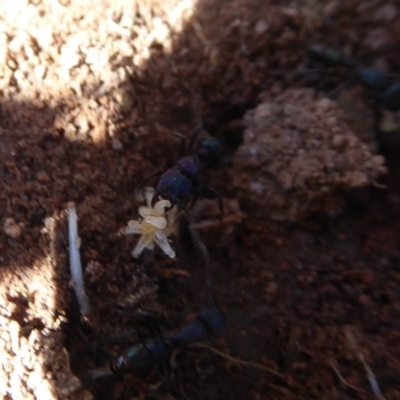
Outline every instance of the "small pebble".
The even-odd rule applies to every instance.
[[[46,183],[50,181],[50,179],[48,175],[45,171],[39,171],[36,176],[37,180],[42,183]]]
[[[6,218],[4,224],[4,231],[6,234],[7,235],[15,239],[19,238],[21,235],[21,227],[17,224],[15,222],[12,218]]]
[[[112,142],[111,144],[113,149],[116,150],[122,150],[123,148],[122,142],[119,140],[115,138],[112,138]]]

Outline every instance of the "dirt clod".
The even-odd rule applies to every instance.
[[[244,136],[244,143],[238,150],[233,174],[234,184],[239,196],[246,208],[256,215],[268,216],[272,219],[293,221],[315,211],[331,212],[336,205],[334,200],[337,193],[374,184],[380,176],[386,172],[383,157],[373,155],[366,145],[359,140],[349,127],[344,113],[337,104],[326,98],[319,99],[312,89],[290,89],[277,96],[265,96],[263,103],[245,115],[246,130]]]

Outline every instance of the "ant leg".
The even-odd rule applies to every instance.
[[[179,139],[180,141],[180,143],[178,153],[178,158],[179,158],[183,157],[186,153],[186,136],[176,131],[172,131],[165,127],[157,123],[156,122],[156,126],[158,126],[162,127],[171,135]]]
[[[195,204],[199,198],[204,189],[204,186],[202,182],[199,182],[197,186],[194,194],[193,197],[190,202],[189,209],[193,209],[192,208]]]
[[[204,186],[200,181],[198,188],[195,193],[189,207],[189,209],[191,209],[197,201],[201,194],[205,192],[205,193],[210,192],[217,197],[218,204],[220,212],[221,212],[221,219],[224,215],[224,206],[222,197],[219,192],[212,188],[208,186]]]
[[[112,345],[116,344],[120,344],[128,342],[130,343],[135,342],[138,340],[138,334],[136,330],[132,329],[131,330],[121,333],[112,335],[102,336],[98,341],[97,345],[102,346]]]
[[[165,171],[161,171],[161,170],[151,174],[145,178],[144,183],[143,182],[142,187],[144,187],[148,186],[149,181],[154,178],[157,177],[161,176]]]
[[[136,322],[136,323],[145,324],[147,328],[157,331],[157,333],[161,333],[160,325],[164,325],[167,323],[166,319],[164,315],[158,312],[153,311],[133,310],[129,305],[121,304],[116,303],[125,319],[132,320]],[[128,313],[130,315],[123,315]],[[136,332],[133,329],[132,332]]]
[[[178,158],[182,158],[186,153],[186,136],[178,132],[174,131],[172,131],[171,134],[181,140],[180,141],[178,152]]]
[[[340,85],[332,91],[327,94],[328,97],[331,98],[335,98],[340,92],[341,91],[345,88],[350,85],[350,82],[346,82]]]
[[[157,314],[153,312],[142,312],[143,314],[141,317],[142,321],[149,332],[153,332],[156,334],[161,336],[163,332],[163,327],[165,326],[169,326],[169,323],[165,316],[158,313]]]
[[[194,149],[194,146],[197,141],[198,138],[203,129],[203,124],[201,121],[194,129],[190,137],[188,148],[188,152],[193,153]]]
[[[212,301],[214,305],[217,309],[220,309],[214,290],[210,281],[210,271],[211,267],[210,256],[208,250],[204,244],[201,240],[199,235],[192,222],[189,214],[185,208],[183,208],[185,212],[186,220],[187,220],[189,233],[191,240],[196,252],[203,258],[205,270],[205,279],[206,287],[208,291]]]
[[[192,244],[197,254],[203,258],[205,271],[205,281],[207,290],[215,307],[220,310],[219,304],[210,280],[210,271],[211,267],[210,256],[208,250],[204,244],[201,240],[199,234],[195,228],[190,215],[186,206],[181,202],[177,202],[177,204],[182,210],[186,218],[187,226]]]
[[[173,370],[174,366],[172,365],[170,360],[167,360],[159,365],[157,369],[160,376],[160,380],[156,383],[150,387],[150,391],[153,392],[163,392],[168,391],[171,387],[175,378]]]
[[[188,152],[193,153],[194,151],[194,147],[197,141],[200,134],[203,130],[203,102],[201,98],[197,99],[193,105],[195,117],[199,120],[197,124],[193,130],[190,136],[190,139],[188,147]]]
[[[188,221],[188,227],[192,242],[195,248],[201,255],[203,259],[205,267],[205,273],[206,277],[205,279],[206,287],[210,295],[212,301],[215,306],[219,308],[215,293],[210,281],[210,272],[211,266],[210,258],[208,250],[204,244],[201,240],[197,231],[194,227],[192,223]]]
[[[219,192],[212,188],[208,186],[206,186],[205,188],[204,186],[204,191],[213,193],[217,198],[218,202],[218,204],[221,214],[221,219],[224,215],[224,206],[222,197]]]
[[[320,78],[333,77],[340,77],[344,74],[339,73],[335,71],[331,71],[327,69],[305,69],[300,71],[296,71],[294,75],[295,78],[299,78],[302,81],[308,82],[309,77],[314,75],[318,76],[318,83],[316,86],[317,91],[321,88],[322,84],[322,79]],[[337,93],[346,86],[347,86],[347,82],[346,85],[341,85],[331,93],[327,95],[329,96],[327,97],[332,97],[337,95]]]
[[[137,331],[133,329],[130,330],[119,334],[109,335],[104,335],[100,336],[97,340],[93,342],[93,357],[95,365],[99,365],[105,362],[111,357],[111,354],[105,349],[112,345],[119,345],[127,343],[133,343],[138,341],[139,339]]]

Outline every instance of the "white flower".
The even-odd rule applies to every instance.
[[[170,201],[166,200],[160,200],[152,208],[151,204],[155,190],[152,188],[147,187],[145,190],[145,195],[147,206],[141,206],[138,211],[142,219],[129,221],[128,226],[122,229],[121,232],[126,235],[131,234],[140,234],[141,236],[137,244],[132,253],[133,258],[138,258],[144,249],[154,250],[154,242],[160,247],[165,254],[171,258],[175,258],[175,252],[171,247],[167,237],[173,233],[175,220],[175,213],[174,208],[166,213],[165,209],[171,207]]]

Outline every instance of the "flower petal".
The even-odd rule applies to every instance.
[[[171,258],[175,258],[175,253],[173,249],[172,249],[168,240],[164,233],[160,232],[161,231],[156,231],[155,234],[154,239],[157,244],[162,250],[165,254]]]
[[[155,192],[155,189],[151,187],[145,187],[144,192],[145,197],[146,199],[146,203],[148,207],[151,207],[152,200],[154,196]]]
[[[160,215],[161,216],[165,214],[165,208],[167,208],[171,207],[171,202],[168,200],[160,200],[155,204],[154,209],[156,215]]]
[[[154,215],[154,211],[152,207],[142,206],[138,209],[139,214],[144,218],[151,215]]]
[[[142,224],[138,223],[137,225],[133,225],[129,226],[129,225],[125,227],[121,228],[120,233],[127,235],[132,234],[142,234],[143,232],[143,228]],[[135,221],[133,222],[137,222],[139,221]]]
[[[123,234],[127,235],[132,234],[142,234],[143,232],[143,227],[141,222],[133,220],[131,220],[128,222],[128,226],[124,227],[120,229],[120,233]]]
[[[132,253],[132,256],[135,258],[139,258],[140,255],[146,247],[147,248],[153,241],[153,235],[147,234],[146,235],[142,235],[139,240]]]
[[[141,224],[140,221],[134,220],[129,220],[127,224],[129,227],[138,226]]]
[[[157,229],[165,229],[168,223],[166,219],[167,218],[161,217],[152,216],[148,216],[144,218],[144,220],[145,222],[152,225]]]

